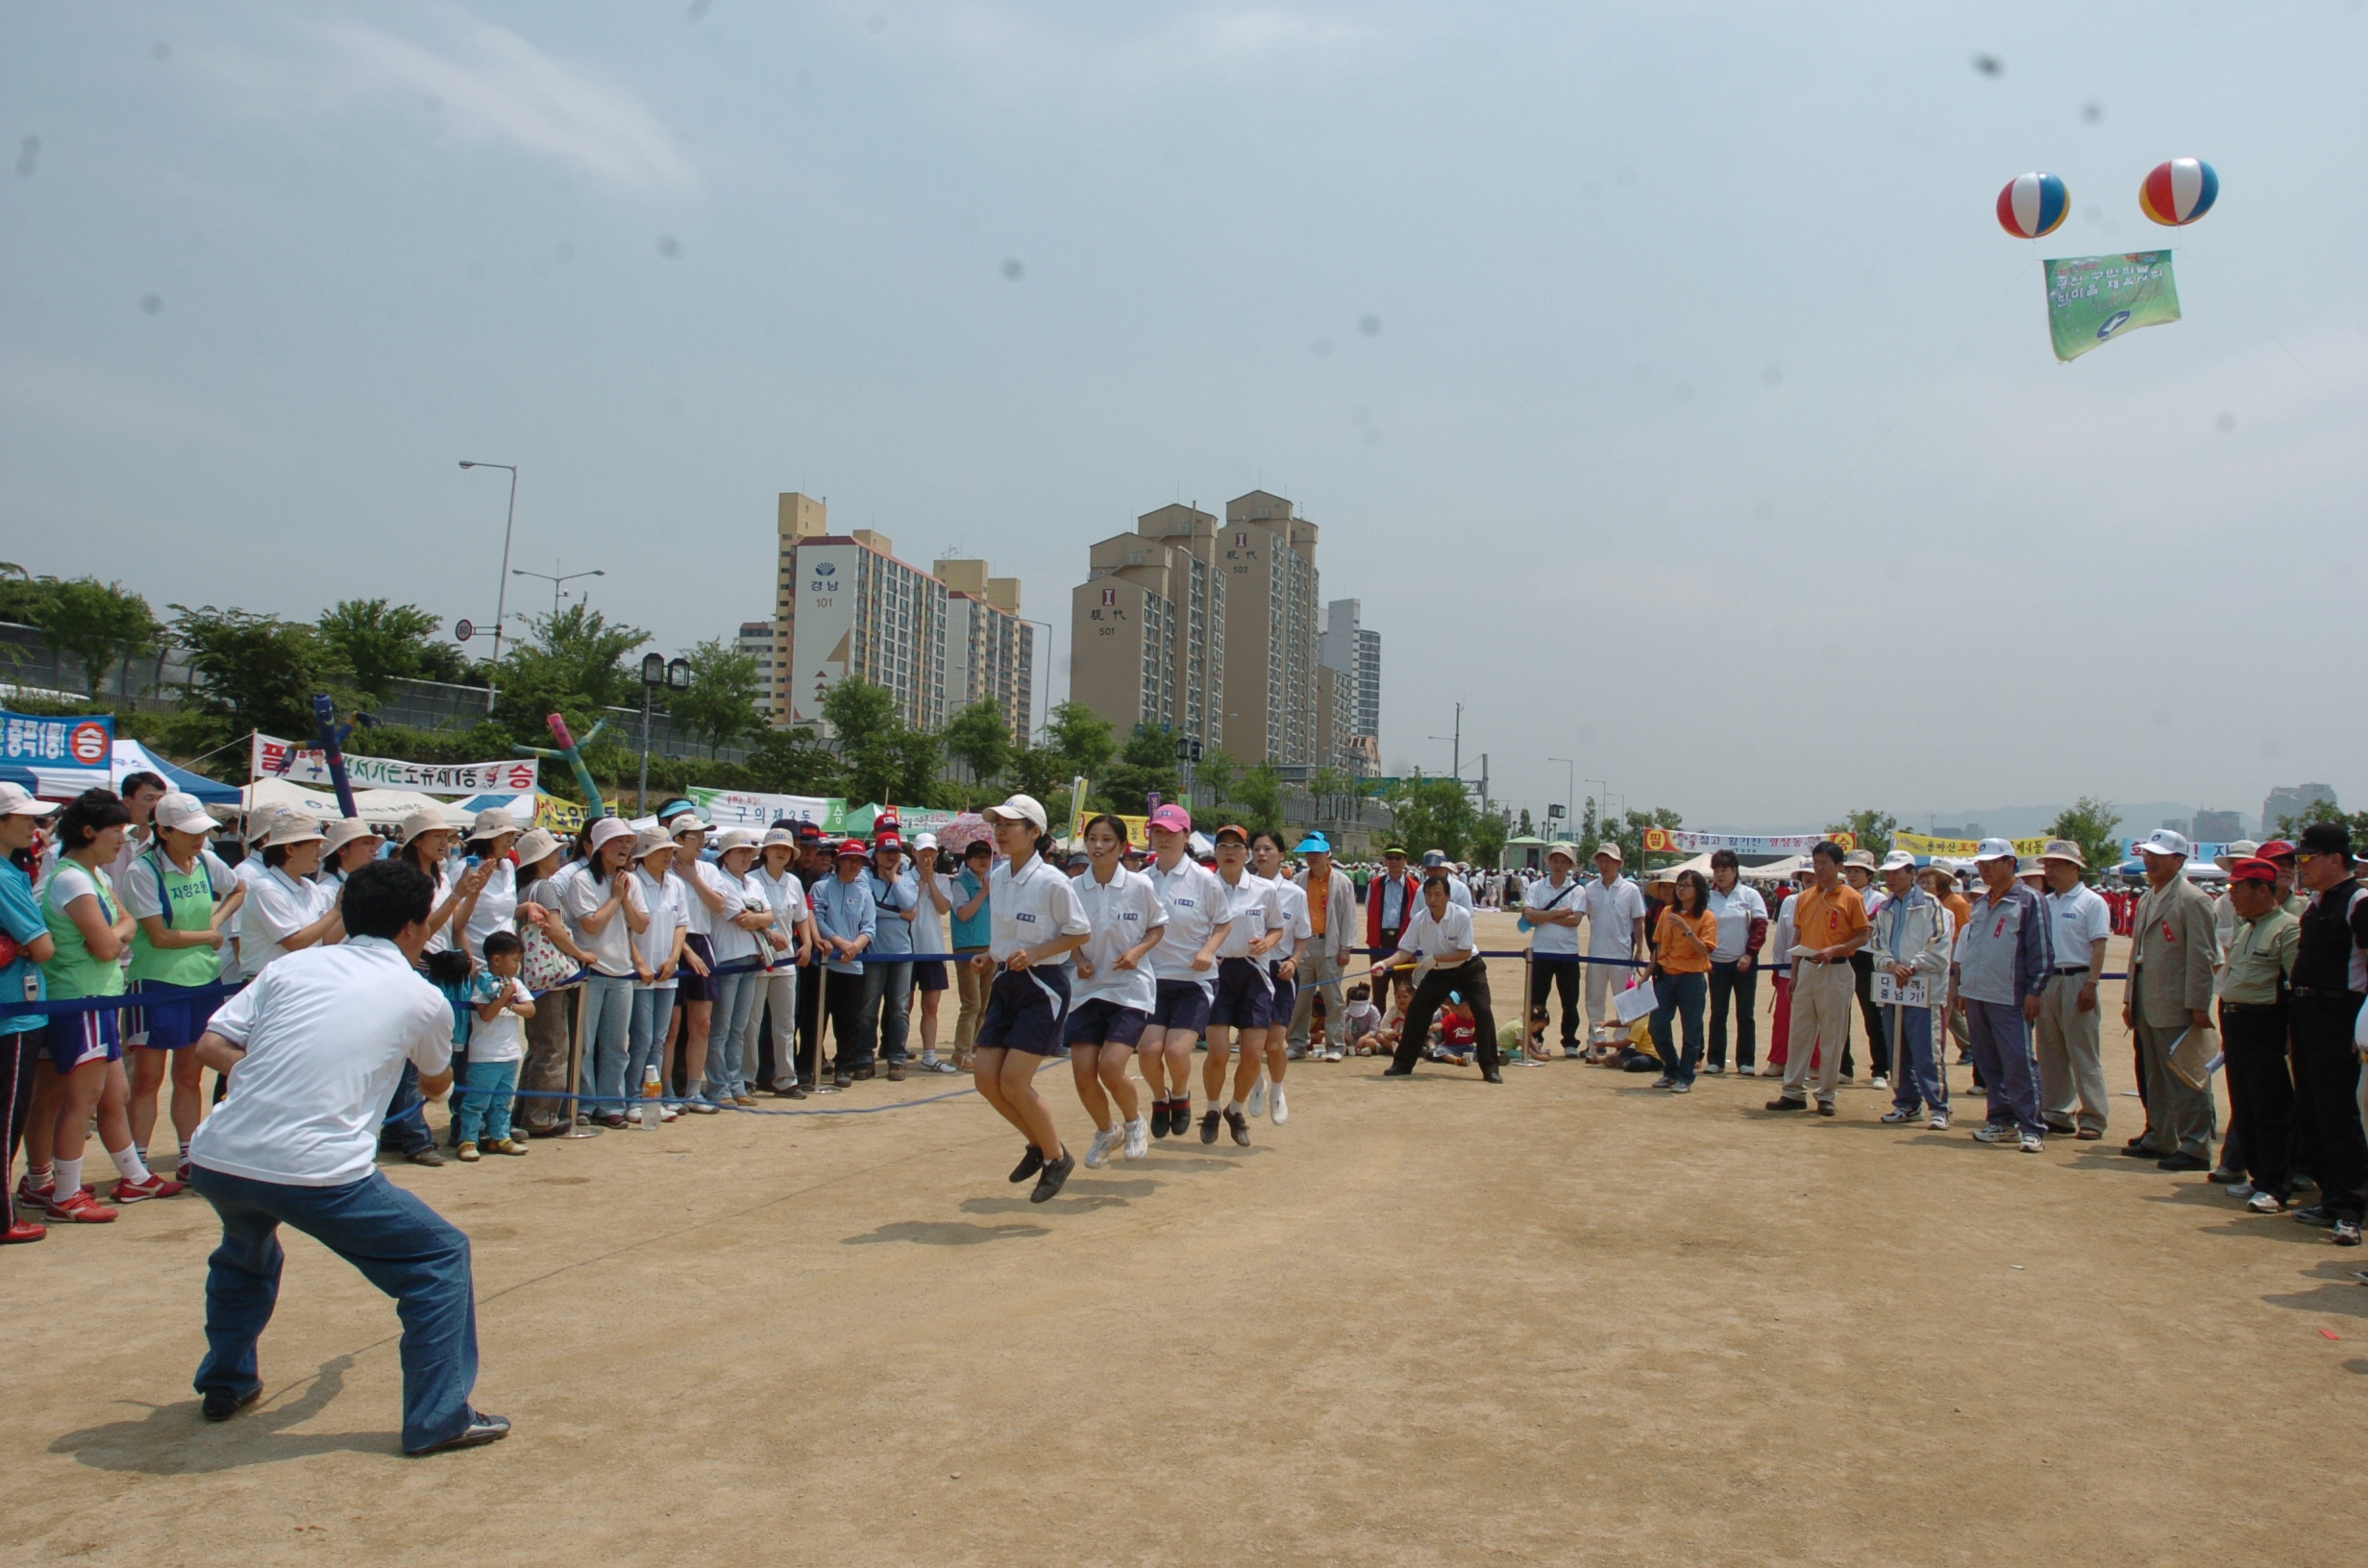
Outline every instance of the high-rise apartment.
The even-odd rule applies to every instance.
[[[1071,698],[1112,723],[1122,737],[1143,722],[1218,750],[1221,744],[1224,688],[1226,577],[1218,561],[1219,520],[1191,506],[1175,504],[1141,516],[1136,532],[1113,536],[1090,547],[1088,580],[1073,591]]]
[[[1009,735],[1024,743],[1030,737],[1033,708],[1033,625],[1020,617],[1021,579],[989,576],[989,563],[981,559],[945,559],[934,562],[934,575],[948,586],[946,636],[946,688],[948,716],[982,699],[994,702],[1001,713]]]
[[[2280,819],[2287,817],[2301,817],[2314,802],[2323,800],[2332,807],[2336,804],[2335,791],[2325,783],[2304,783],[2293,786],[2279,786],[2272,789],[2265,799],[2260,836],[2265,839],[2277,836]]]
[[[767,621],[741,623],[735,642],[736,651],[752,658],[755,666],[757,690],[755,705],[758,712],[770,718],[773,712],[774,623]]]
[[[1218,542],[1218,564],[1226,576],[1225,710],[1222,749],[1238,761],[1318,766],[1328,722],[1320,719],[1316,692],[1318,612],[1317,527],[1295,515],[1292,502],[1258,489],[1229,502]]]
[[[1346,760],[1336,764],[1355,771],[1378,771],[1381,685],[1381,634],[1361,626],[1361,600],[1346,598],[1329,602],[1318,651],[1320,667],[1335,673],[1335,703],[1341,708],[1339,754]]]

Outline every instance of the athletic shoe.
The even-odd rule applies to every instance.
[[[1989,1124],[1972,1131],[1972,1138],[1976,1140],[1991,1144],[2007,1141],[2017,1138],[2016,1130],[2010,1125]]]
[[[777,1086],[771,1091],[775,1097],[797,1100],[808,1097],[806,1089],[793,1081],[785,1085]],[[673,1120],[674,1113],[671,1107],[665,1114],[665,1119]]]
[[[2177,1153],[2157,1161],[2157,1168],[2169,1172],[2186,1172],[2209,1169],[2208,1163],[2202,1158],[2183,1153]]]
[[[1239,1146],[1246,1147],[1250,1145],[1247,1118],[1244,1114],[1228,1109],[1224,1114],[1224,1119],[1230,1129],[1233,1140]],[[1204,1141],[1214,1141],[1214,1129],[1204,1124]]]
[[[1037,1185],[1030,1194],[1030,1202],[1043,1203],[1058,1194],[1075,1164],[1075,1157],[1066,1150],[1060,1159],[1043,1165]]]
[[[413,1457],[483,1445],[505,1438],[512,1429],[509,1421],[503,1417],[472,1411],[470,1424],[459,1433],[451,1438],[420,1449],[408,1451]]]
[[[1253,1118],[1265,1115],[1268,1107],[1268,1082],[1263,1076],[1254,1086],[1246,1103],[1246,1115]]]
[[[46,1200],[47,1195],[54,1190],[54,1179],[48,1184],[37,1187],[29,1171],[20,1176],[14,1194],[15,1201],[30,1207],[40,1207]]]
[[[2257,1189],[2249,1180],[2228,1188],[2227,1195],[2237,1201],[2244,1202],[2254,1196]]]
[[[925,1073],[944,1075],[957,1073],[959,1069],[941,1059],[923,1059],[917,1066],[917,1070]]]
[[[183,1184],[152,1174],[143,1182],[117,1181],[110,1199],[118,1206],[151,1199],[174,1197],[184,1190]]]
[[[1707,1065],[1701,1069],[1702,1075],[1716,1076],[1724,1075],[1728,1069],[1722,1065]]]
[[[1278,1126],[1287,1121],[1289,1114],[1284,1086],[1279,1083],[1273,1086],[1270,1097],[1270,1120]]]
[[[1764,1104],[1764,1109],[1771,1112],[1802,1112],[1808,1110],[1808,1100],[1786,1096],[1781,1096]]]
[[[2362,1244],[2362,1231],[2359,1222],[2340,1220],[2334,1224],[2331,1239],[2333,1244],[2339,1246],[2358,1246]]]
[[[1816,1102],[1816,1112],[1820,1116],[1833,1117],[1838,1114],[1834,1101],[1822,1099]]]
[[[193,1164],[185,1159],[179,1162],[175,1178],[185,1189],[193,1185]]]
[[[1322,1059],[1327,1062],[1338,1062],[1344,1060],[1344,1052],[1339,1049],[1327,1049],[1324,1053]]]
[[[1099,1168],[1107,1164],[1112,1148],[1121,1142],[1125,1135],[1121,1127],[1114,1127],[1097,1131],[1084,1159],[1085,1165],[1089,1168]]]
[[[720,1115],[721,1107],[702,1095],[691,1096],[683,1102],[682,1109],[696,1115]],[[839,1087],[847,1087],[843,1081]]]
[[[47,1228],[36,1223],[17,1220],[12,1216],[8,1220],[4,1230],[0,1230],[0,1244],[17,1244],[34,1242],[43,1238],[47,1234]]]
[[[1155,1101],[1152,1107],[1149,1121],[1149,1133],[1151,1137],[1161,1139],[1171,1136],[1171,1111],[1168,1103],[1164,1101]]]
[[[1876,1090],[1886,1090],[1890,1087],[1888,1078],[1885,1075],[1879,1074],[1871,1078],[1869,1087]]]
[[[1031,1143],[1026,1146],[1023,1158],[1007,1179],[1016,1185],[1037,1174],[1044,1166],[1042,1156],[1036,1146]]]
[[[478,1144],[472,1139],[458,1144],[456,1149],[456,1156],[461,1163],[478,1163],[480,1159]]]
[[[1692,1086],[1689,1083],[1674,1083],[1670,1086],[1669,1092],[1673,1094],[1685,1094],[1690,1092]]]
[[[1736,1066],[1735,1071],[1738,1076],[1747,1078],[1757,1075],[1757,1069],[1754,1066],[1744,1065]]]
[[[680,1114],[678,1108],[670,1104],[661,1108],[660,1115],[661,1125],[678,1120]],[[795,1092],[791,1097],[801,1098],[805,1097],[802,1090]]]
[[[2299,1223],[2319,1228],[2330,1228],[2337,1222],[2329,1213],[2323,1204],[2313,1204],[2292,1213],[2290,1217]]]
[[[47,1217],[54,1220],[82,1224],[99,1224],[112,1222],[116,1216],[116,1211],[100,1205],[89,1188],[80,1188],[62,1201],[52,1191],[44,1194],[40,1201]]]
[[[732,1105],[743,1108],[754,1108],[757,1103],[753,1096],[746,1093],[738,1093],[730,1096]]]
[[[1215,1144],[1219,1127],[1222,1118],[1220,1110],[1213,1108],[1204,1114],[1200,1123],[1200,1139],[1205,1144]]]
[[[2255,1213],[2273,1214],[2283,1212],[2286,1207],[2286,1202],[2273,1193],[2262,1191],[2254,1191],[2246,1201],[2246,1208]]]
[[[1125,1123],[1122,1155],[1126,1160],[1140,1160],[1147,1154],[1148,1130],[1143,1118],[1138,1117]]]
[[[1950,1117],[1946,1112],[1937,1112],[1933,1115],[1927,1124],[1929,1130],[1942,1133],[1950,1129]]]
[[[201,1414],[206,1421],[218,1423],[226,1421],[238,1411],[256,1403],[262,1390],[259,1383],[241,1395],[225,1388],[211,1388],[204,1391],[201,1400]]]
[[[1675,1081],[1669,1076],[1665,1074],[1654,1081],[1649,1087],[1658,1090],[1666,1090],[1672,1088]]]
[[[2025,1134],[2020,1137],[2018,1144],[2019,1152],[2030,1154],[2042,1153],[2044,1145],[2043,1140],[2039,1136]]]
[[[1882,1115],[1878,1120],[1886,1124],[1903,1124],[1917,1119],[1919,1113],[1912,1108],[1901,1108],[1895,1106],[1892,1110]]]
[[[2243,1172],[2225,1166],[2217,1166],[2208,1172],[2208,1180],[2215,1185],[2233,1186],[2241,1184],[2246,1180]]]
[[[2102,1129],[2087,1127],[2082,1127],[2075,1134],[2076,1140],[2083,1141],[2097,1141],[2102,1140],[2104,1134]]]
[[[498,1140],[490,1140],[481,1145],[482,1151],[506,1156],[522,1157],[530,1153],[529,1146],[513,1137]]]

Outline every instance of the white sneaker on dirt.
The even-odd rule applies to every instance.
[[[1278,1125],[1285,1123],[1289,1115],[1284,1085],[1276,1084],[1272,1088],[1270,1110],[1272,1123]]]
[[[1245,1105],[1245,1114],[1253,1118],[1266,1114],[1268,1099],[1268,1086],[1266,1080],[1262,1077],[1253,1088]]]
[[[2043,1152],[2043,1139],[2037,1136],[2024,1133],[2019,1139],[2018,1147],[2020,1153],[2035,1154]]]
[[[1128,1160],[1138,1160],[1146,1157],[1149,1139],[1148,1125],[1145,1118],[1138,1116],[1124,1124],[1123,1131],[1124,1139],[1122,1151],[1123,1157]]]
[[[1098,1168],[1106,1164],[1113,1147],[1119,1144],[1124,1135],[1122,1128],[1115,1126],[1109,1129],[1098,1131],[1093,1139],[1084,1159],[1084,1164],[1089,1168]]]
[[[1939,1112],[1933,1115],[1927,1124],[1930,1131],[1942,1132],[1949,1130],[1950,1118],[1946,1112]]]
[[[1887,1090],[1890,1086],[1887,1076],[1878,1074],[1870,1080],[1870,1088],[1877,1090]]]

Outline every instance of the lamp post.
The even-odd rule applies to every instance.
[[[497,583],[497,614],[494,629],[493,674],[488,674],[486,709],[489,714],[494,708],[502,640],[506,620],[506,592],[514,514],[518,471],[516,465],[461,460],[458,465],[463,471],[479,467],[505,469],[509,473],[509,490],[501,575]]]
[[[654,651],[645,655],[640,668],[640,677],[643,693],[641,719],[640,768],[637,796],[637,815],[647,815],[647,784],[653,691],[661,687],[678,692],[688,688],[691,669],[687,660],[678,656],[670,661]]]
[[[1549,757],[1548,761],[1565,761],[1567,771],[1566,785],[1565,832],[1575,832],[1572,817],[1575,812],[1575,763],[1572,759]]]
[[[544,574],[527,569],[513,569],[509,575],[526,576],[554,582],[554,620],[558,615],[561,603],[563,586],[565,582],[590,576],[604,576],[604,570],[598,569],[564,575]]]

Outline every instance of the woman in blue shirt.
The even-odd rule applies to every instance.
[[[36,863],[33,848],[39,821],[57,811],[56,805],[37,801],[17,784],[0,783],[0,1009],[13,1002],[41,1000],[44,994],[38,965],[51,959],[55,948],[34,894],[29,872]],[[38,1015],[8,1015],[0,1011],[0,1087],[5,1089],[8,1143],[6,1161],[0,1163],[0,1191],[12,1177],[13,1155],[24,1135],[33,1095],[36,1064],[45,1037],[46,1018]],[[16,1220],[12,1207],[1,1241],[14,1243],[36,1241],[47,1235],[45,1226]]]
[[[994,857],[993,844],[982,838],[966,846],[958,872],[953,878],[962,895],[951,911],[951,951],[958,957],[953,968],[959,1002],[954,1040],[954,1066],[969,1069],[977,1026],[985,1009],[992,977],[979,971],[966,960],[987,952],[991,942],[991,918],[986,888]]]

